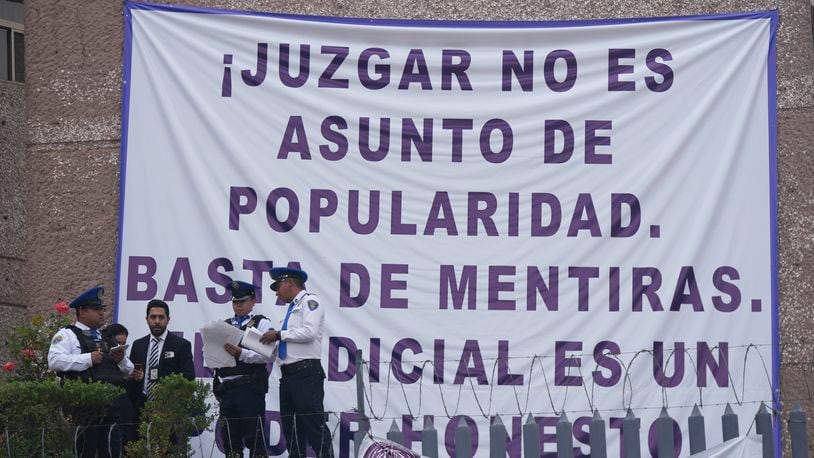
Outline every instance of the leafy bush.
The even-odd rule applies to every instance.
[[[70,310],[66,302],[57,302],[49,314],[36,313],[27,324],[14,328],[4,342],[6,353],[12,358],[3,364],[0,374],[0,450],[7,452],[11,449],[11,456],[40,456],[65,457],[74,457],[74,439],[77,429],[90,424],[103,416],[116,397],[124,393],[122,389],[106,383],[86,383],[76,380],[59,383],[54,372],[48,369],[47,356],[51,340],[59,329],[73,322],[69,314]]]
[[[35,380],[23,381],[13,380],[0,383],[0,448],[5,451],[10,449],[13,456],[40,456],[44,449],[48,456],[74,456],[73,444],[76,428],[87,425],[104,414],[115,398],[123,393],[122,389],[106,383],[85,383],[78,381],[67,381],[63,384],[53,380]]]
[[[143,411],[139,428],[140,439],[128,445],[127,451],[129,456],[143,456],[164,457],[188,456],[191,450],[186,439],[190,435],[197,435],[198,432],[209,428],[215,416],[207,414],[210,406],[206,401],[209,391],[208,385],[200,381],[189,381],[179,373],[162,378],[154,390],[154,399],[146,403]],[[173,436],[177,442],[173,445]]]
[[[76,380],[59,383],[54,372],[48,369],[47,356],[51,340],[59,329],[73,322],[66,303],[58,302],[51,313],[34,315],[29,324],[14,328],[5,341],[6,353],[12,357],[3,364],[0,373],[0,451],[11,451],[11,456],[31,456],[74,457],[74,439],[78,428],[92,423],[103,416],[115,399],[123,393],[122,389],[106,383],[86,383]],[[206,402],[209,386],[199,381],[188,381],[179,374],[163,378],[155,390],[155,399],[146,403],[139,429],[141,439],[128,445],[128,456],[143,457],[189,456],[190,451],[186,437],[209,428],[214,418],[207,414],[209,406]],[[178,438],[173,445],[172,437]]]

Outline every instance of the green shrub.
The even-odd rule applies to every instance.
[[[43,449],[48,457],[74,456],[73,444],[77,427],[86,426],[103,415],[116,397],[123,393],[122,389],[106,383],[85,383],[78,381],[66,381],[63,385],[53,380],[41,380],[19,381],[0,382],[0,450],[6,452],[10,449],[13,456],[41,456]]]
[[[56,374],[48,369],[47,356],[51,340],[59,329],[73,322],[68,305],[64,302],[57,302],[49,314],[36,313],[28,323],[14,328],[4,340],[5,353],[12,358],[4,363],[0,372],[0,454],[11,452],[11,456],[39,456],[74,457],[74,439],[77,429],[92,423],[104,414],[116,397],[124,393],[122,389],[106,383],[84,383],[80,381],[67,381],[61,385],[56,379]]]
[[[208,385],[200,381],[189,381],[179,374],[173,374],[160,380],[154,391],[154,399],[145,404],[139,427],[139,440],[128,445],[128,456],[174,457],[178,456],[187,457],[191,451],[186,438],[190,435],[209,428],[215,416],[208,415],[209,405],[206,401],[209,391]],[[177,444],[172,444],[171,437],[181,438]]]

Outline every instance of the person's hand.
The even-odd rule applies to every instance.
[[[99,350],[91,352],[92,365],[96,365],[100,364],[103,360],[103,355]]]
[[[241,348],[230,343],[226,343],[223,348],[231,355],[235,357],[239,357],[242,351],[242,349]]]
[[[278,340],[279,340],[279,332],[273,329],[271,329],[263,334],[260,339],[261,343],[268,345]]]
[[[130,378],[135,381],[139,381],[143,380],[144,376],[144,372],[143,369],[134,369],[132,373],[130,374]]]
[[[114,362],[118,363],[124,358],[125,354],[125,349],[121,346],[120,349],[110,351],[109,354],[111,358]]]

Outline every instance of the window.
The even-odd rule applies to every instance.
[[[25,78],[24,47],[23,16],[23,9],[22,0],[0,0],[0,80],[24,82]]]

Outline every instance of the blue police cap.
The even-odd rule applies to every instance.
[[[297,269],[284,267],[271,268],[270,273],[274,281],[270,287],[272,290],[276,291],[280,283],[280,281],[289,278],[294,278],[298,279],[304,284],[307,280],[308,276],[305,271]]]
[[[102,302],[102,297],[104,293],[104,287],[100,285],[91,288],[84,292],[73,300],[69,305],[69,307],[74,308],[88,307],[98,309],[102,309],[106,307]]]
[[[249,283],[241,281],[233,281],[226,285],[231,292],[233,301],[241,301],[245,300],[249,298],[255,298],[255,293],[256,287]]]

